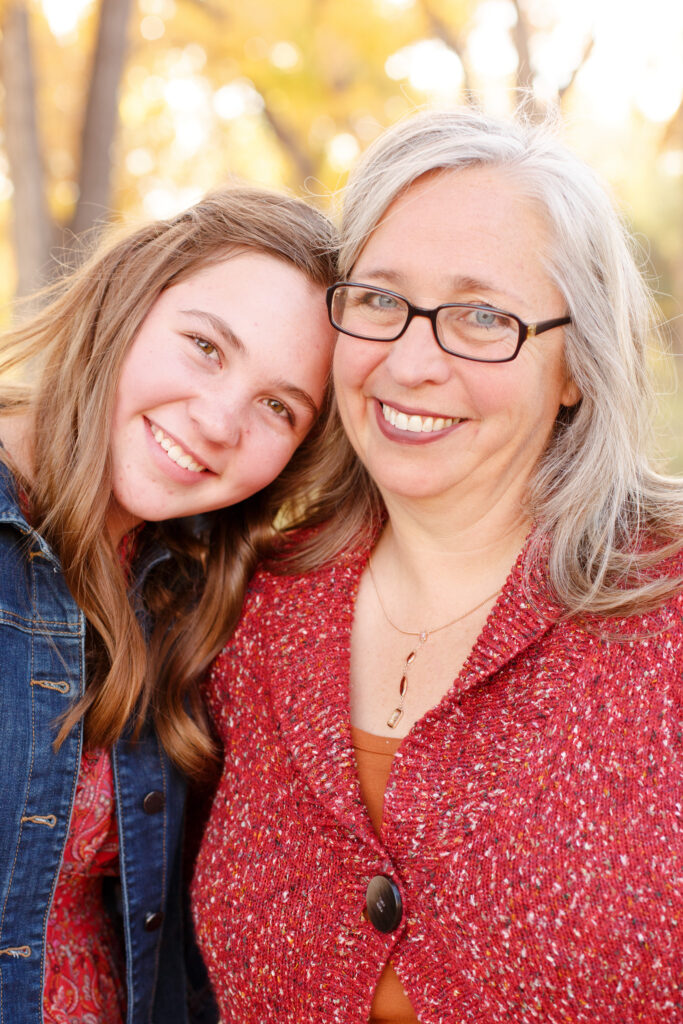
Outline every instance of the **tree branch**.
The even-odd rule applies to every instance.
[[[273,110],[264,98],[263,114],[278,140],[296,167],[298,177],[303,183],[308,178],[315,175],[316,169],[314,162],[306,150],[300,143],[293,132]]]
[[[512,30],[512,36],[518,55],[518,64],[516,76],[516,87],[519,97],[531,117],[542,117],[542,110],[536,98],[533,87],[534,75],[531,61],[529,40],[531,35],[529,22],[519,0],[512,0],[517,14],[516,24]]]
[[[578,73],[586,63],[590,56],[594,46],[595,41],[592,35],[586,43],[580,59],[572,71],[569,79],[558,91],[558,98],[561,105],[567,92],[570,90],[574,83]]]

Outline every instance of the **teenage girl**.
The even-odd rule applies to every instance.
[[[246,581],[278,514],[304,487],[321,414],[325,414],[333,333],[326,320],[324,292],[334,279],[334,237],[327,220],[300,200],[242,187],[217,192],[171,221],[157,222],[106,246],[60,287],[42,312],[0,340],[0,759],[0,1021],[15,1024],[97,1022],[108,1024],[184,1024],[188,1019],[181,952],[180,841],[186,777],[199,776],[213,753],[195,684],[238,615]]]

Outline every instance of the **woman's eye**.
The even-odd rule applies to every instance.
[[[483,310],[475,310],[474,317],[475,321],[482,326],[489,327],[495,325],[497,319],[497,315],[491,311]]]
[[[371,293],[368,299],[368,303],[379,309],[383,309],[390,310],[396,308],[397,302],[393,296],[380,293]]]
[[[509,324],[509,319],[497,311],[492,309],[478,308],[472,308],[467,315],[467,319],[474,327],[491,328],[506,328]]]

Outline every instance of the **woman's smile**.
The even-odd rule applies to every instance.
[[[418,443],[435,441],[446,435],[455,426],[463,422],[463,418],[449,417],[434,413],[419,413],[409,410],[404,407],[390,404],[382,401],[378,401],[378,424],[385,435],[394,439],[400,439],[410,443]]]

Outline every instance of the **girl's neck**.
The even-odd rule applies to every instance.
[[[3,449],[2,458],[14,473],[19,475],[24,481],[30,483],[34,477],[34,431],[33,416],[28,412],[23,413],[0,413],[0,440]]]

